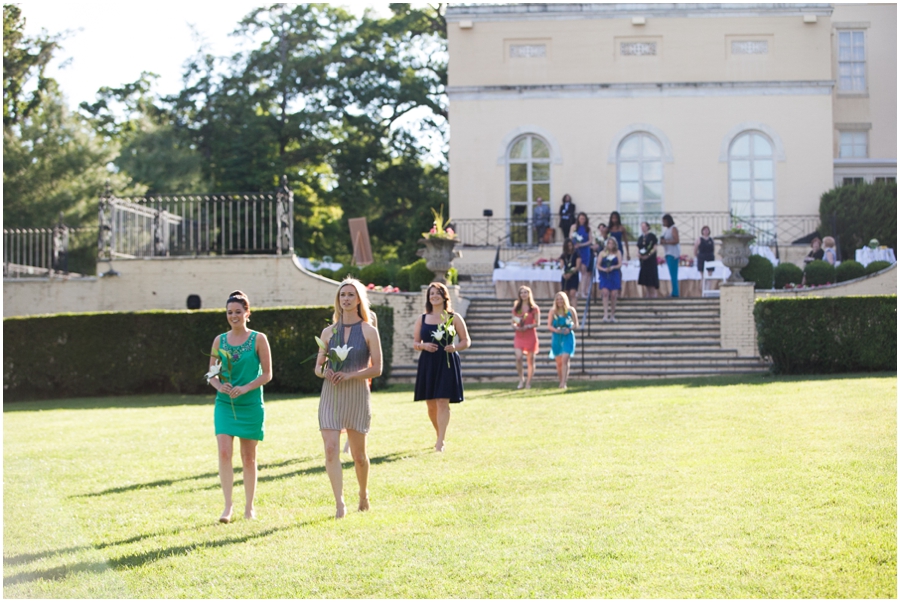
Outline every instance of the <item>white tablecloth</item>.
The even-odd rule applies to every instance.
[[[506,267],[494,269],[492,282],[505,281],[544,282],[560,282],[563,272],[560,268],[547,269],[520,267]],[[637,259],[625,263],[622,268],[622,277],[624,281],[638,281],[640,267]],[[679,266],[678,277],[680,281],[703,279],[696,266]],[[658,268],[659,279],[669,281],[670,276],[667,264],[660,264]],[[730,273],[727,268],[723,268],[726,272],[724,277],[727,278]]]
[[[893,249],[887,248],[884,249],[880,248],[874,250],[866,247],[856,250],[855,257],[856,261],[865,266],[874,261],[887,261],[891,263],[896,263],[896,257]]]

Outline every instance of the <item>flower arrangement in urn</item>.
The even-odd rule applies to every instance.
[[[458,237],[452,227],[447,226],[451,219],[444,220],[443,215],[443,204],[441,204],[440,211],[435,211],[432,207],[431,211],[434,217],[433,225],[430,231],[426,233],[422,233],[423,238],[428,239],[432,238],[447,239],[455,239]]]
[[[458,236],[451,227],[446,226],[449,220],[445,221],[443,217],[443,204],[438,212],[431,208],[434,218],[433,228],[428,233],[422,233],[423,239],[418,241],[426,247],[417,251],[417,255],[426,259],[426,267],[435,274],[434,281],[449,284],[445,274],[452,266],[453,258],[461,256],[459,251],[454,250],[455,245],[459,242]]]
[[[721,242],[720,254],[722,258],[722,263],[732,271],[727,281],[731,283],[745,282],[739,271],[748,265],[750,254],[750,244],[756,237],[745,229],[736,226],[726,230],[721,235],[714,238]]]

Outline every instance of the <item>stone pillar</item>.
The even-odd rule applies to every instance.
[[[755,298],[754,283],[726,283],[720,285],[720,344],[723,349],[736,350],[739,357],[759,357],[756,328],[753,313]]]

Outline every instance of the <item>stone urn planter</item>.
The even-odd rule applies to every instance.
[[[418,250],[417,255],[426,259],[426,267],[430,270],[435,273],[434,282],[439,282],[447,285],[446,273],[452,266],[452,262],[456,257],[460,257],[461,253],[454,248],[460,242],[455,238],[446,238],[431,236],[431,237],[420,239],[418,244],[423,244],[425,247]]]
[[[750,252],[750,244],[756,237],[750,234],[734,233],[729,234],[723,234],[714,238],[721,242],[720,256],[721,254],[723,264],[731,270],[731,274],[726,282],[734,283],[745,282],[740,274],[740,270],[747,266],[749,262]]]

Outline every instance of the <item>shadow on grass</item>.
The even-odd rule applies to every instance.
[[[102,491],[68,496],[71,498],[87,498],[122,493],[149,488],[166,487],[181,482],[193,481],[214,478],[218,478],[218,472],[209,472],[198,475],[172,479],[164,479],[146,483],[139,483],[123,486],[110,488]],[[259,464],[257,469],[260,471],[273,469],[313,460],[315,458],[309,457],[285,460],[278,462]],[[242,469],[239,465],[234,468],[236,474],[241,473]]]
[[[4,587],[23,583],[27,583],[41,580],[54,581],[62,580],[75,573],[98,573],[110,569],[130,569],[175,556],[190,554],[194,550],[229,546],[267,537],[276,533],[300,528],[334,520],[326,515],[320,518],[282,527],[276,527],[242,536],[228,537],[221,539],[167,547],[136,554],[131,554],[109,559],[105,562],[83,562],[75,564],[65,564],[61,566],[39,571],[28,571],[3,579]],[[94,546],[99,549],[130,543],[158,535],[137,536],[128,540]],[[85,546],[80,548],[70,548],[54,552],[59,553],[89,548]],[[5,563],[10,561],[5,558]]]
[[[93,409],[140,408],[167,407],[191,405],[192,406],[213,405],[214,395],[159,394],[155,395],[126,395],[76,398],[3,401],[3,412],[17,412],[82,409],[89,410]],[[265,404],[304,399],[318,400],[318,393],[313,394],[295,393],[273,393],[265,392]]]

